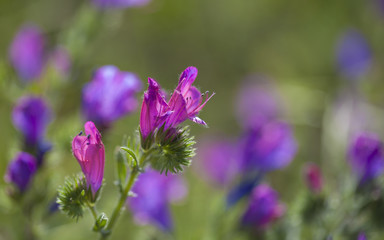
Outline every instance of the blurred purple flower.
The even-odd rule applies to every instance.
[[[253,170],[255,169],[263,172],[282,168],[287,166],[295,156],[297,147],[296,142],[292,134],[290,126],[288,124],[280,122],[270,122],[257,129],[248,130],[241,144],[242,160],[242,169],[245,171]]]
[[[71,66],[71,60],[68,52],[64,47],[60,46],[54,49],[50,56],[53,66],[59,74],[63,76],[67,76],[69,74]]]
[[[142,84],[138,76],[132,73],[120,71],[116,66],[103,66],[97,70],[93,76],[92,81],[84,86],[83,91],[82,102],[83,112],[87,120],[93,121],[100,127],[108,127],[113,122],[119,118],[134,111],[137,108],[138,104],[135,94],[141,90]]]
[[[24,25],[21,29],[17,34],[14,39],[10,47],[9,55],[11,63],[16,70],[21,79],[27,81],[31,81],[39,78],[41,74],[45,64],[44,47],[45,43],[43,35],[38,27],[33,25]]]
[[[384,172],[384,166],[383,145],[381,140],[375,134],[367,133],[362,133],[357,137],[351,145],[349,149],[349,162],[353,170],[359,179],[360,183],[364,183],[377,177]]]
[[[19,99],[18,104],[13,108],[12,118],[14,126],[24,135],[25,141],[28,146],[35,146],[43,140],[47,126],[50,122],[52,118],[51,114],[51,110],[46,103],[43,98],[35,96],[27,96]]]
[[[158,83],[154,80],[150,78],[148,80],[149,83],[148,90],[144,93],[144,97],[142,105],[140,120],[140,127],[141,135],[145,138],[157,128],[161,127],[164,123],[166,129],[174,128],[181,123],[188,119],[189,119],[199,124],[206,125],[206,123],[201,119],[197,117],[198,114],[213,95],[214,93],[203,101],[203,97],[200,91],[192,85],[197,76],[198,70],[194,67],[188,67],[183,72],[180,77],[178,85],[174,91],[168,103],[166,102],[165,97]]]
[[[323,184],[323,180],[320,168],[315,164],[313,163],[309,163],[305,166],[304,170],[304,174],[307,186],[313,193],[320,193],[322,190]]]
[[[361,232],[358,236],[358,239],[356,240],[367,240],[367,238],[365,234],[366,233]]]
[[[97,129],[93,122],[86,122],[84,126],[86,136],[77,135],[73,140],[72,144],[72,148],[73,154],[79,163],[87,181],[88,186],[90,186],[94,197],[96,193],[101,187],[104,173],[105,157],[105,149],[103,144],[101,140],[101,135]]]
[[[340,72],[346,77],[352,79],[356,79],[360,78],[367,73],[371,66],[372,62],[372,54],[369,46],[363,35],[355,29],[352,29],[345,32],[341,37],[337,45],[337,51],[336,53],[337,57],[337,61]]]
[[[93,0],[93,5],[94,3],[97,7],[106,9],[119,8],[139,7],[147,5],[152,0]]]
[[[37,169],[37,164],[36,160],[33,156],[28,153],[22,152],[20,152],[16,157],[8,166],[7,173],[6,171],[5,179],[7,182],[12,183],[18,188],[20,192],[24,192],[27,188],[33,177]]]
[[[173,223],[169,207],[169,203],[179,201],[185,197],[187,193],[187,189],[182,177],[175,175],[169,175],[167,176],[151,169],[148,169],[139,176],[137,181],[132,190],[138,196],[129,198],[127,202],[133,214],[136,221],[140,224],[154,224],[162,230],[168,232],[173,230]]]
[[[246,128],[256,128],[266,122],[276,119],[279,115],[280,109],[277,95],[274,90],[272,84],[267,82],[259,76],[252,76],[250,80],[245,83],[240,90],[237,101],[236,107],[236,111],[238,118],[242,125]],[[256,78],[257,82],[253,82]]]
[[[220,139],[212,140],[214,139],[207,139],[205,140],[199,141],[198,154],[197,158],[199,162],[198,167],[198,172],[202,171],[208,179],[217,184],[221,186],[225,186],[229,184],[239,173],[239,163],[236,157],[236,144],[228,140]]]
[[[248,226],[255,227],[261,229],[263,229],[270,225],[273,221],[277,219],[283,215],[285,211],[285,208],[283,204],[279,203],[278,198],[278,193],[266,184],[260,184],[253,189],[252,193],[247,210],[246,211],[242,218],[243,225]]]

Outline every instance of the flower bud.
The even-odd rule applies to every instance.
[[[24,152],[20,152],[13,161],[9,163],[7,171],[5,176],[5,180],[10,183],[14,184],[16,186],[20,193],[22,193],[26,191],[37,169],[37,164],[36,160],[33,156],[29,154]]]
[[[320,193],[322,190],[323,185],[323,181],[321,172],[319,168],[316,164],[312,163],[310,163],[306,165],[304,171],[305,180],[308,187],[313,193]]]
[[[86,136],[77,135],[73,140],[72,144],[72,148],[73,154],[78,161],[85,176],[88,185],[91,189],[94,197],[100,188],[102,184],[104,171],[105,155],[105,151],[104,146],[101,140],[101,135],[97,129],[93,122],[86,122],[84,126]]]

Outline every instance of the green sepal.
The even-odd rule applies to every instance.
[[[79,174],[71,177],[66,177],[65,181],[63,186],[59,186],[58,191],[58,197],[56,202],[59,204],[59,209],[67,215],[72,218],[77,220],[83,216],[84,211],[84,207],[89,203],[95,202],[93,197],[91,189],[87,185],[86,179],[83,174]]]
[[[195,150],[194,146],[195,142],[193,136],[189,136],[189,130],[188,126],[181,128],[176,128],[168,129],[164,130],[164,124],[155,134],[154,138],[155,142],[149,150],[148,159],[147,159],[153,168],[161,172],[166,174],[169,172],[173,173],[177,173],[183,171],[183,167],[189,166],[191,162],[191,158],[195,155]]]
[[[96,221],[95,222],[93,229],[93,231],[96,231],[97,232],[103,229],[106,225],[108,221],[108,218],[105,213],[101,213],[98,217]]]

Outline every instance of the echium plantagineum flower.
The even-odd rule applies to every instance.
[[[245,83],[242,85],[240,90],[238,94],[236,105],[236,114],[241,125],[246,129],[251,128],[257,128],[266,123],[267,122],[277,119],[281,112],[278,95],[276,92],[274,87],[270,80],[267,77],[259,75],[252,75],[247,78]]]
[[[70,71],[71,67],[71,59],[69,55],[69,53],[65,47],[61,46],[57,46],[52,52],[50,55],[50,60],[52,64],[55,69],[60,75],[64,77],[68,75]]]
[[[238,174],[240,174],[239,163],[237,156],[237,144],[231,140],[215,138],[216,139],[204,139],[199,142],[197,158],[198,162],[197,167],[198,173],[202,172],[209,180],[216,184],[220,186],[226,186],[231,183]]]
[[[174,91],[169,101],[167,102],[159,84],[153,79],[149,78],[148,81],[149,85],[148,90],[144,93],[144,97],[142,105],[140,120],[140,128],[141,136],[145,139],[157,129],[164,125],[164,130],[176,128],[181,123],[188,119],[202,125],[207,125],[204,121],[197,116],[208,101],[214,94],[214,93],[203,101],[203,97],[200,91],[192,85],[197,76],[198,70],[194,67],[189,67],[184,70],[179,79],[178,85]]]
[[[94,5],[98,6],[97,7],[105,9],[120,8],[139,7],[147,5],[152,0],[92,0]]]
[[[45,63],[45,57],[44,48],[45,42],[44,37],[42,33],[38,27],[34,25],[24,25],[21,29],[17,34],[14,39],[10,47],[9,53],[9,57],[12,64],[15,69],[22,80],[26,81],[30,81],[35,80],[39,78],[43,70]]]
[[[323,180],[320,168],[315,164],[313,163],[309,163],[305,166],[304,171],[304,175],[306,183],[309,189],[310,190],[314,193],[316,193],[316,194],[321,192],[323,187]]]
[[[251,196],[249,200],[249,204],[242,218],[242,224],[251,227],[255,227],[259,229],[263,229],[267,227],[275,220],[281,217],[285,213],[285,208],[283,204],[279,203],[278,194],[276,191],[266,184],[260,184],[253,189]]]
[[[170,203],[179,201],[183,199],[187,193],[187,188],[181,176],[175,175],[169,175],[167,176],[151,169],[148,169],[140,175],[132,190],[137,196],[129,198],[127,202],[133,214],[135,219],[138,224],[152,224],[164,231],[169,232],[173,230],[173,224],[170,209]]]
[[[337,56],[337,61],[339,69],[342,75],[352,80],[358,79],[365,75],[369,70],[372,64],[372,54],[369,46],[363,35],[358,31],[354,29],[350,29],[343,34],[338,43],[336,52]]]
[[[85,85],[83,90],[82,103],[83,112],[85,116],[86,120],[92,121],[99,127],[105,128],[119,118],[134,111],[138,107],[138,102],[136,98],[136,93],[140,91],[142,87],[142,83],[137,75],[133,73],[120,71],[116,66],[103,66],[96,71],[93,76],[91,82]]]
[[[21,132],[24,138],[26,145],[30,147],[35,147],[40,144],[42,144],[43,139],[44,139],[47,126],[52,120],[52,115],[51,110],[43,98],[36,96],[27,96],[20,98],[18,102],[14,108],[12,114],[12,118],[14,126]]]
[[[5,178],[6,181],[15,185],[22,194],[28,187],[37,169],[37,162],[34,156],[30,155],[29,153],[21,152],[19,152],[13,161],[9,163]]]
[[[242,141],[242,168],[245,171],[250,171],[257,170],[261,172],[264,172],[282,168],[287,166],[292,160],[296,154],[297,146],[290,127],[287,123],[274,121],[264,124],[258,128],[249,130]]]
[[[383,144],[379,137],[374,134],[370,133],[362,133],[356,137],[350,146],[349,151],[349,162],[351,166],[353,171],[357,176],[359,180],[362,184],[379,176],[384,173],[384,161]]]
[[[84,127],[85,129],[85,137],[81,133],[74,138],[72,144],[72,148],[73,154],[79,163],[84,174],[88,185],[91,189],[93,196],[95,196],[97,192],[100,188],[102,184],[104,174],[105,154],[105,149],[103,143],[101,139],[101,135],[97,129],[94,123],[89,121],[85,123]]]

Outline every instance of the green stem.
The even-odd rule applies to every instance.
[[[128,183],[121,194],[119,200],[105,229],[101,231],[101,235],[100,239],[103,240],[107,239],[111,233],[112,229],[114,226],[118,217],[119,217],[121,210],[125,203],[129,193],[135,182],[140,173],[140,170],[145,161],[146,157],[147,157],[149,152],[145,152],[141,157],[139,161],[139,166],[134,167],[132,170]]]
[[[88,203],[87,204],[96,222],[98,215],[97,211],[95,207],[96,206],[91,205]]]

